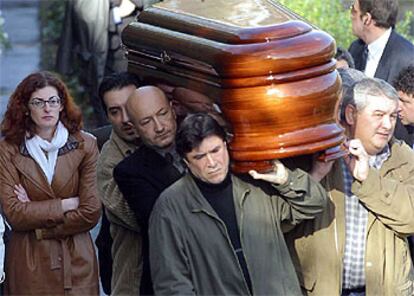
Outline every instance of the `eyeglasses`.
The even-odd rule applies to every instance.
[[[45,107],[46,103],[48,103],[49,107],[54,108],[55,108],[59,107],[61,103],[61,99],[60,98],[56,96],[53,96],[48,99],[49,100],[45,100],[38,98],[33,98],[29,104],[30,104],[36,108],[40,109]]]

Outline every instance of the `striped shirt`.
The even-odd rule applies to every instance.
[[[368,210],[351,191],[354,178],[346,165],[342,160],[342,168],[344,177],[345,201],[346,238],[345,239],[345,250],[343,262],[343,283],[342,285],[344,289],[352,289],[365,286],[365,258],[366,236],[366,228],[368,220]],[[381,153],[370,157],[369,162],[370,167],[377,169],[380,169],[382,165],[390,155],[390,150],[387,144]]]

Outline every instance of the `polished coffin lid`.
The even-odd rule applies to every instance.
[[[268,168],[272,159],[312,153],[338,146],[343,140],[342,130],[335,122],[336,107],[340,90],[340,79],[332,59],[335,49],[335,42],[329,35],[312,27],[277,2],[266,0],[222,0],[170,0],[157,4],[141,13],[137,21],[130,24],[123,32],[123,42],[128,51],[128,69],[150,83],[161,83],[188,88],[207,95],[217,104],[232,127],[233,137],[230,148],[235,170],[241,172],[253,168],[261,170]]]

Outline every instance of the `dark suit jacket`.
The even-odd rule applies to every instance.
[[[164,159],[161,155],[152,149],[143,145],[132,154],[120,162],[114,169],[114,178],[117,183],[120,190],[137,217],[138,221],[141,225],[147,226],[152,209],[157,199],[163,190],[179,179],[181,175],[175,167]]]
[[[392,85],[394,81],[397,77],[401,70],[410,65],[414,65],[414,45],[406,39],[393,30],[387,43],[374,76],[382,79],[388,82]],[[355,68],[360,71],[362,67],[362,54],[365,44],[360,38],[351,44],[349,51],[353,57],[355,62]],[[413,142],[412,135],[409,135],[404,126],[398,121],[395,131],[395,137],[404,141],[412,147]]]
[[[413,147],[414,143],[414,127],[412,126],[405,126],[398,120],[395,128],[394,135],[397,139],[403,140],[405,143],[411,147]]]
[[[161,192],[179,179],[181,175],[177,169],[154,150],[143,145],[132,154],[119,163],[114,170],[114,178],[121,192],[131,208],[134,212],[142,229],[143,253],[143,271],[140,290],[140,294],[148,295],[153,294],[149,263],[148,228],[148,222],[153,207]]]
[[[375,75],[376,78],[380,78],[392,84],[401,70],[411,64],[414,64],[414,45],[406,39],[393,30],[388,41],[381,58],[377,69]],[[351,44],[349,51],[353,57],[355,62],[355,67],[357,70],[361,70],[362,55],[365,44],[360,38]]]

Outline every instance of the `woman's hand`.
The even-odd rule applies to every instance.
[[[62,208],[64,212],[65,213],[72,210],[76,210],[78,208],[79,204],[79,197],[70,197],[72,198],[68,198],[61,200],[62,206]]]
[[[288,171],[285,167],[279,160],[275,160],[273,163],[273,171],[269,173],[264,174],[258,173],[258,172],[254,170],[250,170],[249,173],[254,179],[259,179],[278,185],[282,185],[286,183],[288,179]]]
[[[14,192],[19,200],[24,203],[29,202],[31,201],[28,196],[25,189],[24,188],[21,184],[18,184],[14,186]]]

